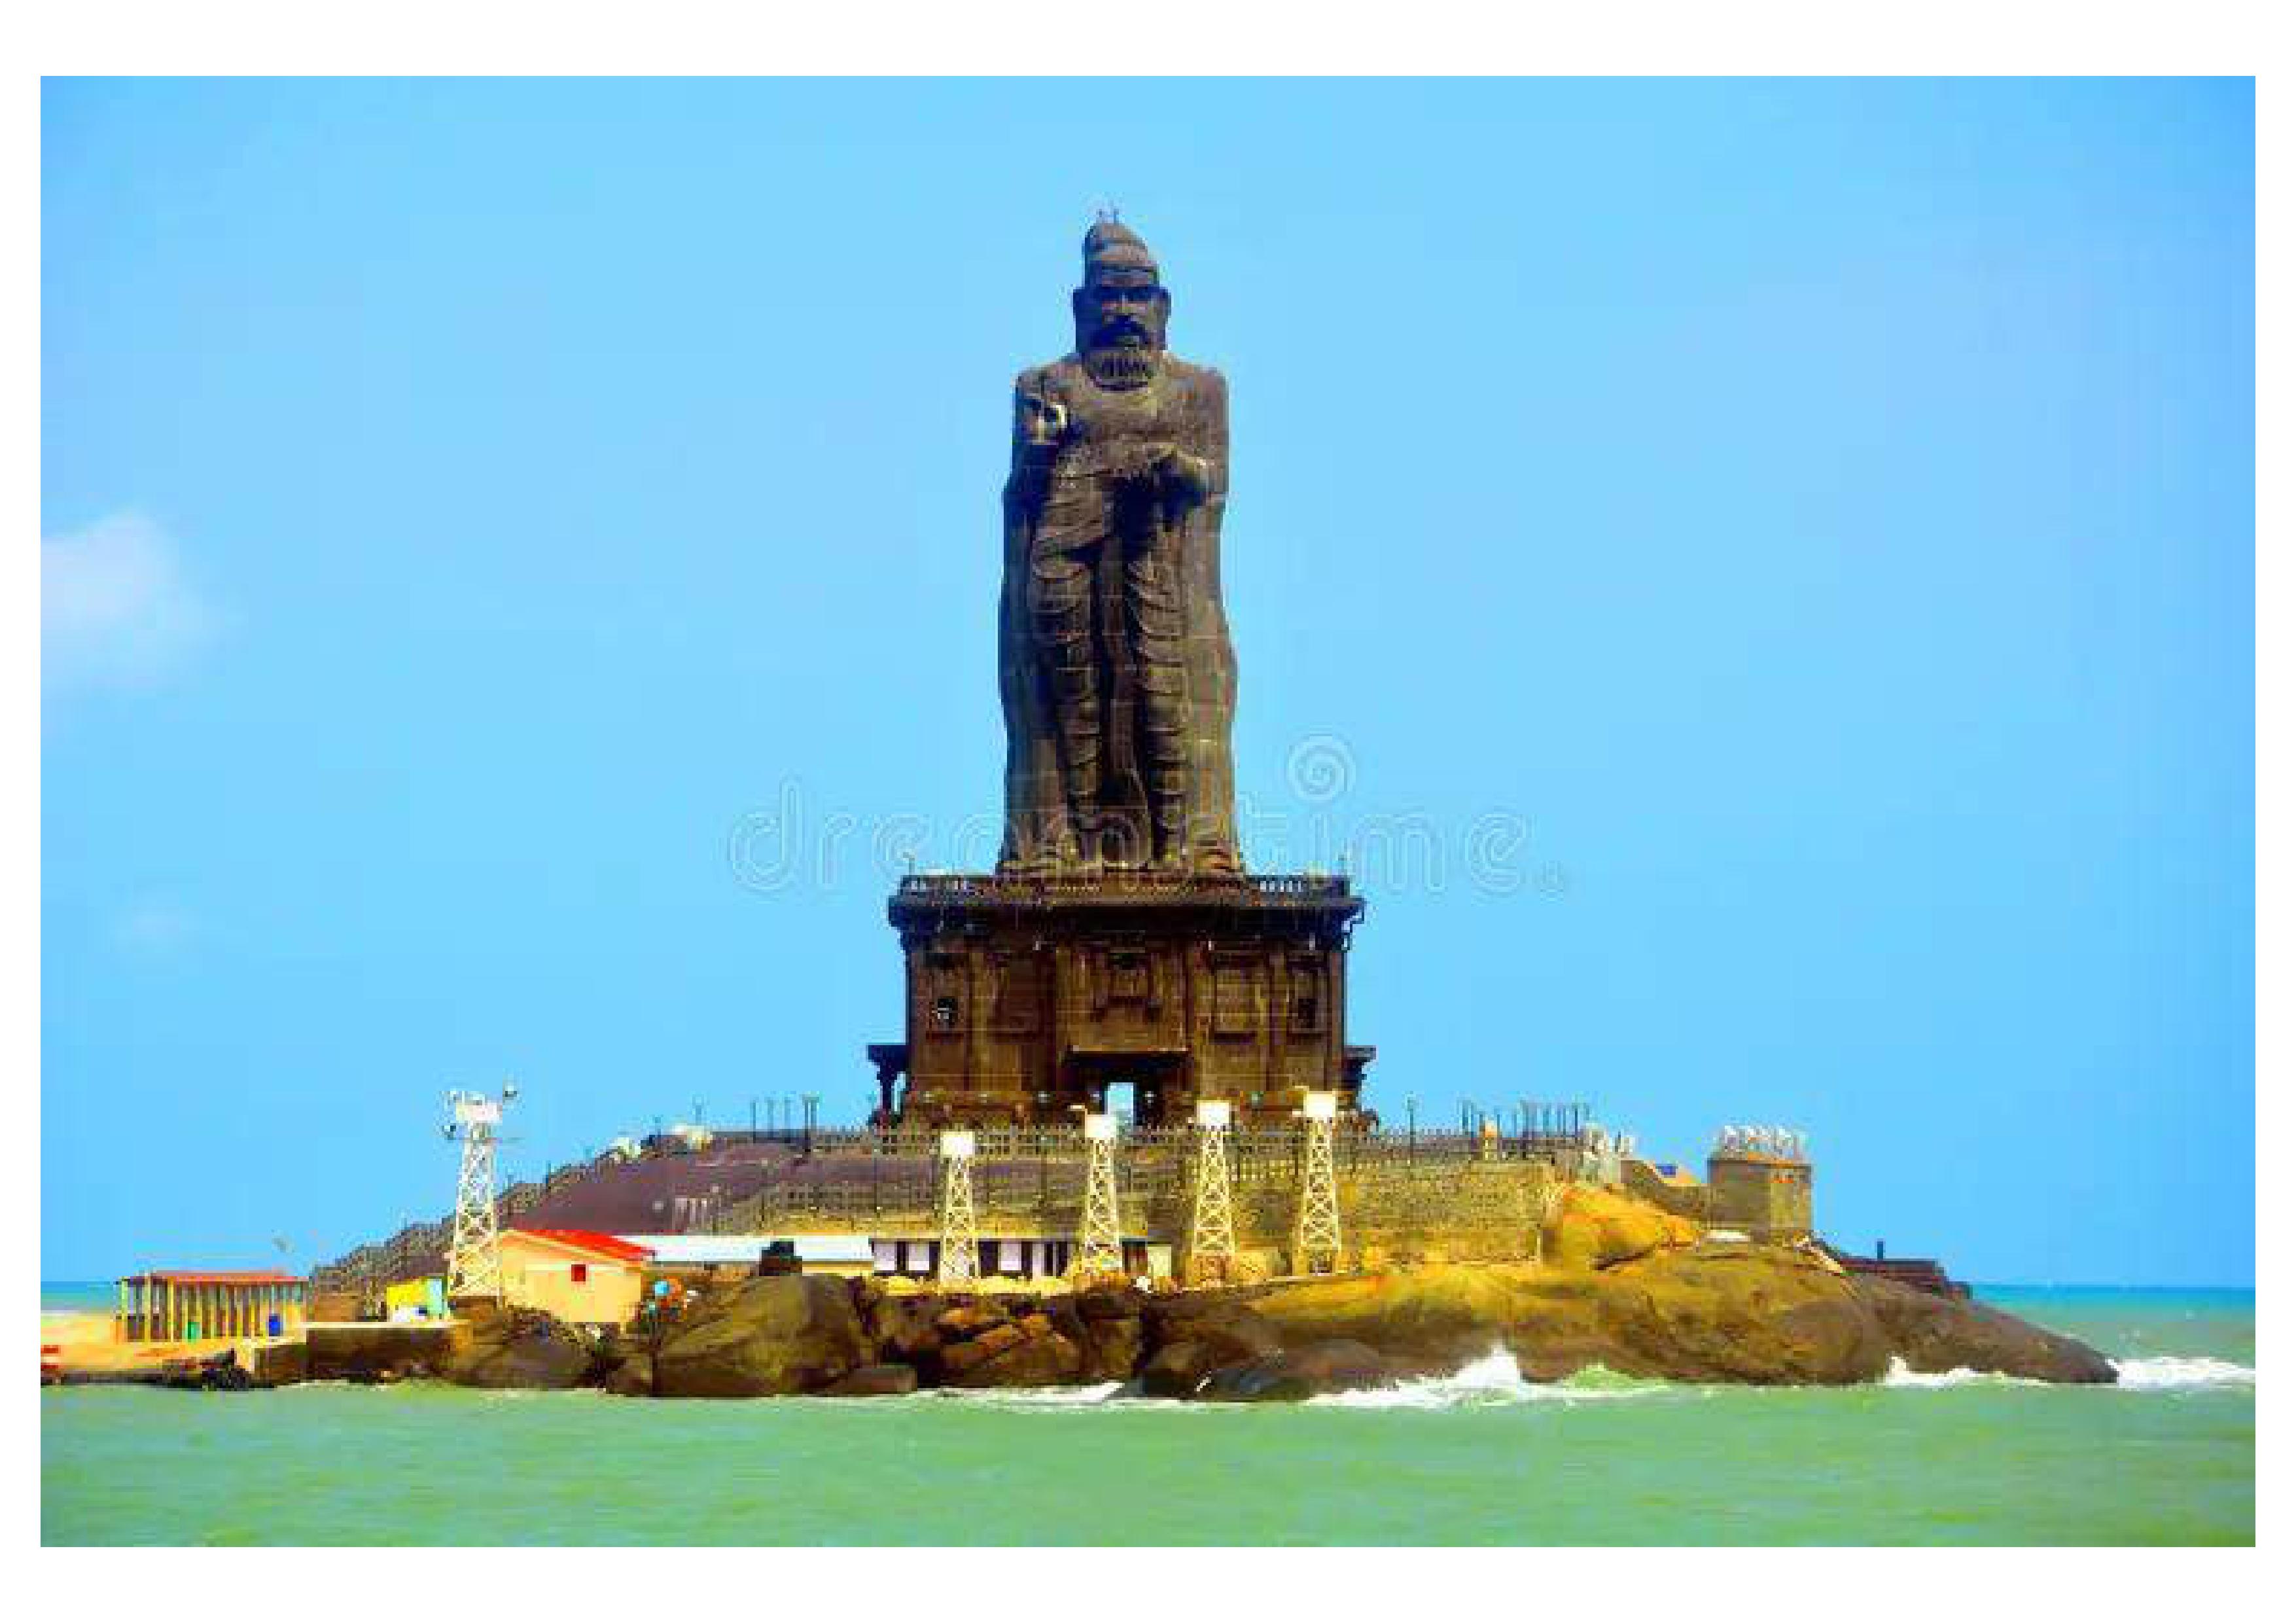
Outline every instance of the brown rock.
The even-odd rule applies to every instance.
[[[653,1393],[653,1361],[650,1354],[637,1353],[627,1357],[611,1369],[604,1382],[605,1389],[611,1394],[623,1397],[651,1397]]]
[[[960,1371],[952,1370],[948,1385],[968,1389],[1044,1387],[1077,1384],[1082,1377],[1083,1356],[1076,1343],[1055,1332],[1020,1340]],[[988,1337],[951,1350],[951,1355],[982,1346]]]
[[[1629,1374],[1682,1381],[1844,1385],[1879,1378],[1895,1354],[1917,1369],[1976,1368],[2054,1381],[2110,1380],[2111,1365],[2090,1349],[1979,1305],[1934,1297],[1883,1281],[1854,1279],[1793,1248],[1734,1244],[1661,1249],[1595,1271],[1509,1265],[1430,1266],[1402,1273],[1279,1283],[1255,1296],[1253,1308],[1292,1347],[1340,1337],[1366,1343],[1405,1373],[1447,1372],[1503,1346],[1529,1379],[1555,1380],[1595,1365]],[[1178,1357],[1156,1370],[1160,1381],[1176,1384],[1201,1366]]]
[[[881,1364],[862,1366],[823,1389],[824,1396],[842,1398],[907,1395],[915,1391],[919,1385],[917,1370],[905,1365]]]
[[[934,1320],[935,1326],[945,1337],[962,1338],[973,1336],[988,1329],[1008,1322],[1009,1316],[1002,1307],[991,1302],[984,1301],[976,1303],[965,1303],[945,1309]]]
[[[1737,1245],[1716,1254],[1662,1251],[1605,1275],[1593,1301],[1599,1325],[1617,1348],[1599,1360],[1611,1368],[1683,1381],[1716,1381],[1765,1384],[1847,1384],[1875,1379],[1887,1369],[1889,1348],[1874,1316],[1844,1280],[1788,1250]]]
[[[1404,1273],[1276,1285],[1255,1304],[1290,1346],[1337,1336],[1363,1341],[1408,1373],[1447,1372],[1503,1346],[1531,1379],[1557,1379],[1596,1364],[1623,1373],[1688,1381],[1839,1384],[1874,1379],[1887,1367],[1889,1350],[1877,1321],[1843,1280],[1791,1250],[1747,1245],[1715,1254],[1668,1248],[1596,1273],[1515,1265],[1432,1266]]]
[[[818,1390],[872,1360],[873,1350],[849,1292],[840,1281],[822,1276],[780,1275],[751,1279],[731,1291],[715,1292],[668,1329],[655,1357],[654,1385],[663,1397],[753,1397]]]
[[[1140,1364],[1144,1335],[1141,1321],[1136,1317],[1115,1317],[1084,1320],[1082,1337],[1070,1336],[1082,1348],[1085,1363],[1083,1377],[1088,1381],[1130,1381]]]
[[[1295,1401],[1320,1395],[1390,1385],[1398,1373],[1376,1350],[1355,1340],[1332,1340],[1266,1356],[1247,1364],[1216,1370],[1195,1395],[1206,1400],[1235,1402]]]
[[[1052,1321],[1047,1316],[1040,1312],[1028,1314],[1018,1320],[1017,1324],[1024,1336],[1034,1337],[1051,1333],[1054,1328]]]
[[[968,1372],[1028,1340],[1019,1327],[1009,1323],[988,1329],[973,1339],[946,1348],[939,1357],[942,1370],[952,1377]]]
[[[1885,1279],[1858,1275],[1854,1285],[1858,1296],[1873,1308],[1895,1355],[1914,1371],[1932,1374],[1964,1368],[2054,1382],[2100,1384],[2116,1382],[2119,1373],[2106,1358],[2086,1344],[2039,1328],[1982,1303],[1942,1297]]]
[[[1214,1350],[1203,1341],[1173,1342],[1157,1350],[1140,1366],[1137,1379],[1141,1392],[1146,1397],[1169,1398],[1194,1398],[1219,1363]]]
[[[931,1296],[886,1296],[881,1297],[870,1305],[866,1316],[867,1332],[880,1357],[889,1362],[916,1364],[936,1357],[943,1347],[943,1336],[935,1322],[947,1307],[942,1299]]]
[[[1073,1305],[1081,1317],[1089,1320],[1138,1318],[1141,1315],[1144,1299],[1140,1292],[1129,1287],[1111,1288],[1102,1286],[1078,1292],[1072,1298]]]
[[[1664,1247],[1692,1244],[1700,1235],[1697,1224],[1615,1191],[1576,1184],[1566,1188],[1544,1229],[1542,1256],[1549,1265],[1564,1268],[1600,1268],[1647,1256]]]
[[[1156,1350],[1180,1342],[1203,1342],[1212,1348],[1218,1362],[1242,1362],[1279,1348],[1283,1341],[1275,1328],[1256,1311],[1258,1294],[1249,1300],[1232,1292],[1202,1291],[1152,1305],[1141,1318],[1147,1346]]]
[[[439,1373],[454,1385],[497,1389],[565,1389],[595,1383],[602,1372],[594,1341],[544,1312],[514,1307],[476,1318],[466,1337],[457,1338]]]

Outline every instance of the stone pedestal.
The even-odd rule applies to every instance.
[[[905,879],[888,906],[902,946],[906,978],[906,1041],[870,1046],[882,1095],[879,1120],[908,1126],[1075,1125],[1082,1111],[1128,1107],[1140,1126],[1184,1126],[1200,1098],[1227,1099],[1243,1125],[1288,1123],[1307,1091],[1337,1091],[1350,1115],[1374,1049],[1348,1045],[1345,1029],[1347,944],[1365,908],[1344,878],[1291,875],[1224,878],[1126,874],[1086,880],[931,874]]]

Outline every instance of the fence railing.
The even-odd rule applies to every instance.
[[[636,1147],[639,1159],[758,1150],[783,1152],[759,1160],[764,1168],[806,1167],[801,1180],[772,1177],[752,1198],[709,1204],[707,1220],[717,1232],[768,1232],[808,1219],[882,1220],[931,1209],[937,1199],[938,1130],[920,1127],[824,1127],[712,1131],[705,1143],[672,1133],[650,1135]],[[1334,1161],[1342,1174],[1384,1167],[1442,1167],[1488,1161],[1543,1160],[1569,1176],[1578,1174],[1587,1106],[1529,1104],[1514,1115],[1513,1130],[1446,1132],[1342,1127],[1334,1142]],[[986,1205],[1049,1212],[1081,1201],[1085,1142],[1075,1127],[988,1127],[974,1129],[976,1198]],[[449,1218],[414,1225],[313,1270],[315,1289],[379,1289],[381,1282],[438,1269],[452,1241]],[[1194,1127],[1126,1125],[1119,1135],[1119,1158],[1129,1196],[1168,1200],[1184,1189],[1197,1142]],[[1303,1138],[1299,1127],[1232,1127],[1230,1168],[1239,1190],[1295,1180]],[[550,1199],[628,1157],[612,1150],[507,1187],[496,1201],[498,1221],[508,1227]]]

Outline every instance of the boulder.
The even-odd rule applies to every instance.
[[[1276,1326],[1239,1300],[1213,1298],[1184,1313],[1157,1313],[1140,1321],[1153,1351],[1137,1365],[1140,1388],[1144,1395],[1163,1398],[1195,1397],[1213,1371],[1244,1365],[1282,1350],[1284,1341]]]
[[[1141,1316],[1144,1299],[1138,1291],[1128,1286],[1120,1288],[1096,1286],[1076,1294],[1071,1300],[1078,1316],[1087,1320],[1136,1319]]]
[[[1018,1339],[985,1358],[959,1368],[949,1363],[948,1386],[968,1389],[1024,1388],[1072,1385],[1081,1381],[1084,1364],[1082,1352],[1075,1342],[1056,1332],[1036,1337]],[[981,1346],[989,1337],[950,1349],[944,1361],[953,1360],[956,1354]]]
[[[625,1397],[648,1397],[653,1394],[653,1360],[649,1353],[635,1353],[625,1357],[611,1368],[604,1382],[604,1389],[611,1394]]]
[[[247,1390],[258,1384],[238,1360],[234,1348],[226,1348],[214,1353],[168,1357],[161,1362],[157,1383],[170,1389],[204,1390]]]
[[[1670,1247],[1597,1272],[1519,1265],[1440,1266],[1387,1275],[1290,1283],[1273,1287],[1255,1305],[1291,1347],[1332,1337],[1358,1340],[1380,1351],[1401,1373],[1443,1373],[1500,1348],[1513,1354],[1526,1378],[1554,1381],[1597,1365],[1622,1373],[1693,1381],[1841,1384],[1874,1379],[1886,1369],[1889,1351],[1879,1325],[1844,1280],[1787,1250],[1749,1245],[1711,1257]]]
[[[870,1303],[866,1316],[867,1332],[879,1357],[888,1362],[918,1364],[938,1357],[945,1340],[935,1321],[947,1308],[944,1299],[934,1296],[883,1296]]]
[[[456,1338],[438,1372],[448,1381],[461,1386],[496,1389],[563,1389],[595,1384],[602,1372],[595,1342],[546,1313],[529,1308],[512,1307],[478,1316],[470,1325],[468,1335]]]
[[[1540,1284],[1562,1299],[1592,1292],[1588,1275],[1561,1276],[1542,1269],[1449,1266],[1275,1283],[1254,1295],[1250,1318],[1279,1348],[1341,1338],[1363,1342],[1409,1373],[1447,1373],[1490,1352],[1513,1327],[1535,1317],[1559,1328],[1572,1316],[1533,1298]],[[1245,1356],[1257,1356],[1274,1348],[1262,1346]]]
[[[1019,1326],[1008,1323],[993,1326],[972,1339],[944,1348],[939,1357],[942,1371],[953,1378],[974,1368],[1029,1339]]]
[[[1612,1345],[1598,1360],[1612,1369],[1680,1381],[1784,1384],[1848,1384],[1874,1380],[1887,1371],[1890,1349],[1877,1321],[1848,1283],[1796,1251],[1773,1247],[1734,1246],[1715,1252],[1662,1251],[1603,1274],[1591,1302],[1598,1328]]]
[[[1081,1348],[1084,1360],[1083,1378],[1089,1382],[1130,1381],[1140,1365],[1144,1340],[1144,1329],[1138,1317],[1110,1317],[1081,1320],[1082,1336],[1070,1336]]]
[[[2091,1349],[1980,1305],[1929,1295],[1888,1282],[1848,1275],[1804,1249],[1755,1244],[1669,1246],[1595,1270],[1513,1264],[1437,1266],[1382,1275],[1279,1283],[1255,1294],[1251,1310],[1292,1348],[1339,1338],[1373,1347],[1401,1374],[1445,1373],[1500,1348],[1513,1354],[1525,1378],[1551,1381],[1596,1365],[1626,1374],[1687,1381],[1765,1384],[1849,1384],[1878,1379],[1898,1356],[1916,1370],[1972,1368],[2054,1381],[2107,1381],[2112,1366]],[[1195,1365],[1160,1354],[1149,1363],[1160,1381],[1177,1386]]]
[[[1215,1370],[1196,1395],[1205,1400],[1233,1402],[1296,1401],[1321,1395],[1392,1385],[1398,1375],[1392,1365],[1374,1349],[1353,1340],[1330,1340],[1271,1354],[1245,1364]]]
[[[731,1291],[714,1293],[667,1329],[654,1360],[654,1390],[662,1397],[758,1397],[820,1390],[874,1359],[874,1351],[847,1287],[836,1279],[800,1275],[750,1278]]]
[[[1854,1289],[1876,1316],[1893,1354],[1914,1371],[1931,1374],[1968,1369],[2054,1382],[2098,1384],[2116,1382],[2119,1373],[2109,1359],[2082,1342],[2040,1328],[1982,1303],[1940,1296],[1882,1277],[1857,1276]]]
[[[1170,1343],[1151,1355],[1138,1368],[1137,1381],[1139,1391],[1147,1398],[1185,1398],[1195,1397],[1215,1369],[1221,1366],[1211,1348],[1198,1340]]]
[[[1277,1331],[1256,1310],[1262,1295],[1256,1291],[1250,1296],[1225,1291],[1193,1291],[1152,1304],[1141,1318],[1145,1343],[1153,1352],[1183,1342],[1202,1343],[1212,1350],[1218,1362],[1236,1364],[1276,1349],[1283,1344]]]
[[[934,1320],[935,1328],[947,1338],[964,1338],[976,1335],[986,1330],[1006,1323],[1010,1316],[1003,1307],[991,1300],[966,1302],[944,1309]]]
[[[908,1395],[917,1390],[919,1382],[917,1370],[906,1365],[879,1364],[862,1366],[823,1389],[823,1396],[840,1398]]]
[[[1543,1229],[1541,1256],[1551,1266],[1569,1269],[1603,1268],[1649,1255],[1667,1246],[1685,1246],[1695,1242],[1701,1231],[1694,1222],[1622,1193],[1594,1185],[1572,1184],[1563,1190]]]

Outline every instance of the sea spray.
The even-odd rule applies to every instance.
[[[2112,1360],[2119,1380],[2114,1385],[2069,1389],[2165,1391],[2193,1388],[2254,1385],[2257,1374],[2251,1367],[2213,1357],[2150,1357]],[[1972,1386],[2041,1387],[2050,1383],[2005,1374],[1959,1368],[1943,1372],[1916,1372],[1901,1358],[1894,1358],[1880,1384],[1900,1389],[1947,1389]]]
[[[2167,1390],[2185,1388],[2255,1385],[2256,1371],[2251,1367],[2215,1357],[2164,1356],[2114,1360],[2121,1388],[2136,1390]]]
[[[1524,1380],[1513,1355],[1500,1348],[1447,1374],[1402,1381],[1391,1386],[1320,1396],[1307,1400],[1312,1406],[1369,1409],[1452,1409],[1538,1402],[1571,1402],[1655,1394],[1667,1389],[1664,1383],[1636,1381],[1595,1366],[1558,1382],[1542,1383]]]

